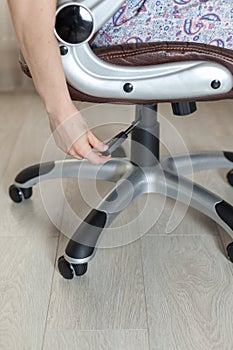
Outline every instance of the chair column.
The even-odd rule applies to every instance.
[[[159,123],[157,119],[157,104],[143,104],[136,106],[136,111],[135,120],[141,119],[139,123],[132,132],[131,137],[131,161],[135,164],[141,167],[145,167],[157,165],[159,161],[160,146],[159,148],[159,134],[160,128]]]

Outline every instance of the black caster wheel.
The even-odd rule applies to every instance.
[[[87,263],[83,264],[72,264],[66,261],[63,255],[58,260],[58,269],[61,275],[66,279],[73,279],[75,275],[78,276],[84,275],[86,273],[88,264]]]
[[[231,170],[227,173],[227,178],[228,182],[232,187],[233,185],[233,169]]]
[[[233,263],[233,242],[231,243],[227,246],[227,252],[229,260]]]
[[[73,267],[75,271],[76,276],[81,276],[85,274],[87,270],[88,264],[86,263],[84,264],[74,264]]]
[[[15,203],[19,203],[23,201],[23,199],[29,199],[32,195],[32,188],[20,188],[14,185],[11,185],[9,188],[9,193],[10,197]]]
[[[64,256],[61,256],[58,260],[58,269],[61,275],[66,279],[73,279],[75,275],[75,272],[73,267],[72,264],[71,264],[65,260]]]

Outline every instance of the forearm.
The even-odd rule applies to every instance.
[[[107,161],[109,157],[103,157],[92,150],[94,148],[100,152],[106,150],[106,146],[97,139],[89,129],[85,120],[73,104],[69,94],[61,61],[59,49],[57,41],[54,35],[54,29],[56,6],[56,0],[40,0],[36,1],[28,0],[8,0],[14,26],[23,55],[29,67],[35,86],[43,101],[49,117],[50,127],[57,145],[64,151],[74,157],[81,159],[84,157],[94,164],[101,164]]]
[[[64,118],[75,112],[75,108],[70,98],[61,61],[58,44],[53,32],[55,20],[56,0],[42,0],[38,1],[24,0],[8,0],[9,5],[16,33],[22,52],[31,72],[35,87],[42,99],[48,114],[57,115]]]

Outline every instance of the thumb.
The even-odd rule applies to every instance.
[[[88,138],[90,145],[98,151],[101,152],[103,152],[107,150],[108,146],[106,145],[101,141],[90,131],[88,131]]]

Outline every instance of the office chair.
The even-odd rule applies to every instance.
[[[204,43],[186,42],[140,42],[99,47],[93,47],[92,40],[99,29],[123,6],[124,0],[93,0],[73,1],[59,0],[57,6],[55,33],[60,45],[60,51],[70,93],[74,100],[90,102],[136,104],[136,120],[131,137],[131,152],[130,159],[122,158],[113,158],[103,165],[95,166],[84,160],[69,159],[62,161],[52,161],[31,166],[23,170],[16,176],[14,184],[9,189],[10,196],[15,203],[30,198],[32,194],[32,187],[40,181],[61,177],[68,178],[82,178],[112,181],[116,183],[114,187],[95,209],[91,210],[69,241],[64,254],[58,261],[58,268],[62,276],[67,279],[85,274],[88,263],[94,256],[104,231],[130,202],[140,195],[149,193],[164,194],[169,197],[187,204],[208,216],[224,229],[230,238],[226,250],[228,258],[233,262],[233,206],[201,186],[193,183],[181,175],[208,169],[221,168],[231,169],[227,175],[228,183],[233,186],[233,152],[223,151],[209,152],[171,157],[167,156],[160,159],[159,144],[159,124],[157,118],[157,104],[170,101],[175,115],[187,115],[196,111],[196,101],[212,101],[233,98],[233,51]],[[31,75],[25,62],[21,56],[21,65],[25,73]],[[190,199],[190,189],[193,194]]]

